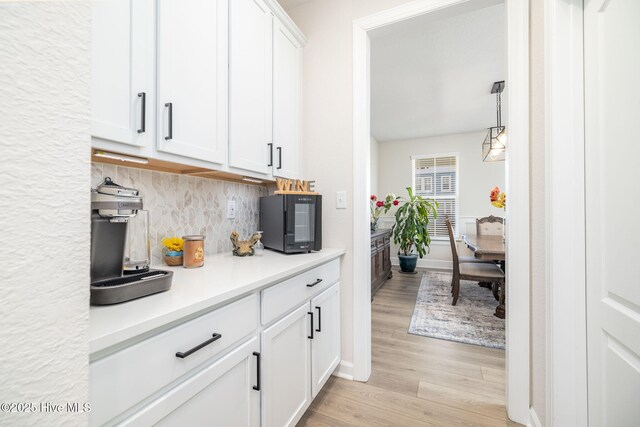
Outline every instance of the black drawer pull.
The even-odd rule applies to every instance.
[[[308,312],[308,313],[310,316],[310,329],[311,333],[310,336],[307,337],[310,339],[314,339],[314,329],[313,312]]]
[[[171,102],[169,103],[165,103],[165,107],[168,107],[168,136],[165,136],[164,140],[170,140],[172,139],[173,131],[172,127],[174,126],[172,124],[173,120],[172,115],[173,107],[172,109],[172,104]]]
[[[253,389],[259,391],[261,390],[261,354],[258,352],[253,352],[253,355],[256,356],[257,370],[257,385],[253,386]]]
[[[137,133],[144,133],[146,130],[146,94],[145,92],[141,92],[137,94],[140,99],[141,97],[141,125],[140,129],[137,130]]]
[[[214,333],[211,338],[204,342],[183,353],[184,352],[178,352],[176,353],[176,357],[181,358],[185,358],[197,351],[210,344],[216,341],[222,337],[222,335],[217,333]]]
[[[273,165],[273,143],[269,143],[267,144],[269,147],[269,162],[268,167],[274,166]]]
[[[322,279],[317,279],[314,283],[310,284],[305,285],[308,287],[313,287],[322,282]]]
[[[277,147],[278,152],[279,164],[277,168],[278,169],[282,169],[282,147]]]
[[[321,332],[321,307],[317,306],[316,309],[318,312],[318,328],[314,331],[318,332]]]

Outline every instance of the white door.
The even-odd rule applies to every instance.
[[[272,158],[272,45],[273,16],[267,5],[261,0],[233,0],[230,4],[230,72],[229,76],[230,96],[229,162],[230,166],[266,174],[270,173]]]
[[[249,341],[211,365],[207,366],[194,376],[169,391],[164,395],[124,421],[121,425],[144,426],[154,425],[163,426],[218,426],[255,427],[259,426],[260,399],[259,382],[257,365],[259,361],[259,339],[255,337]]]
[[[300,87],[300,66],[301,46],[283,24],[274,19],[273,44],[273,142],[274,146],[273,175],[278,177],[299,178]]]
[[[311,300],[311,310],[314,314],[314,337],[311,342],[312,347],[311,351],[312,369],[312,395],[314,399],[340,362],[340,285],[337,283],[316,297]]]
[[[158,125],[158,150],[187,157],[217,163],[226,163],[228,124],[228,0],[158,0],[158,50],[157,69],[158,91],[157,107]]]
[[[281,427],[294,426],[304,413],[311,401],[310,366],[310,328],[309,303],[307,302],[292,313],[262,332],[262,372],[263,376],[262,417],[262,427]]]
[[[586,178],[587,314],[589,423],[592,427],[607,426],[640,426],[640,261],[640,233],[636,224],[640,205],[637,186],[640,181],[640,64],[640,2],[636,0],[585,0],[584,22],[585,40],[585,104]]]
[[[146,146],[153,137],[153,114],[155,98],[155,65],[154,61],[155,45],[154,29],[155,21],[155,2],[151,0],[96,0],[92,2],[91,43],[92,74],[91,79],[91,135],[101,139],[137,146]]]

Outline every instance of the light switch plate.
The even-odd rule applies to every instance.
[[[346,209],[347,207],[347,195],[346,191],[337,191],[336,194],[336,209]]]
[[[236,202],[233,200],[228,200],[227,209],[227,219],[235,219],[236,211]]]

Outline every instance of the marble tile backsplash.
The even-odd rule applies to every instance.
[[[152,171],[100,163],[92,163],[92,187],[94,188],[108,176],[119,185],[140,189],[145,209],[149,211],[149,233],[153,263],[159,263],[161,259],[163,238],[169,236],[181,236],[191,234],[205,234],[205,253],[209,255],[231,251],[231,244],[229,237],[232,231],[237,231],[243,239],[258,229],[259,217],[259,197],[267,195],[268,191],[265,187],[169,173]],[[235,219],[226,219],[227,200],[233,200],[237,203]]]

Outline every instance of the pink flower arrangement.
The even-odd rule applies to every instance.
[[[378,197],[373,193],[370,198],[371,223],[375,224],[382,212],[387,213],[392,206],[398,206],[400,202],[398,197],[394,193],[390,193],[383,199],[378,201]]]

